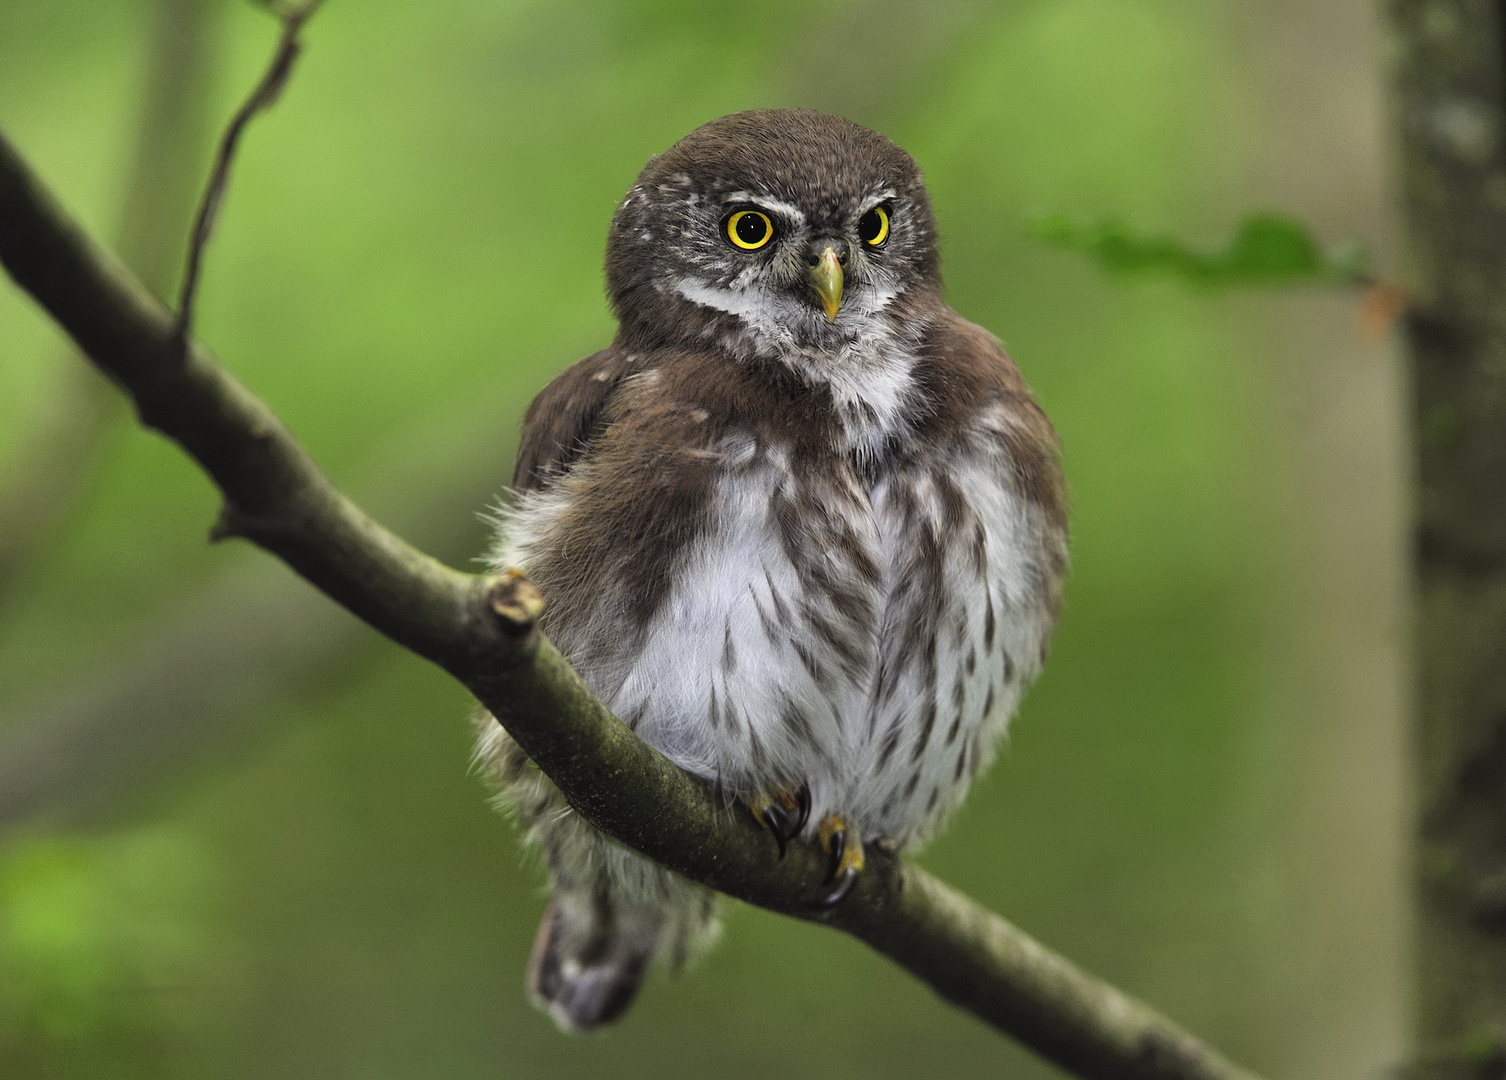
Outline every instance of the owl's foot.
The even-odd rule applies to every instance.
[[[751,800],[749,806],[754,816],[774,835],[781,860],[785,855],[788,841],[802,831],[809,818],[811,807],[811,796],[808,786],[803,785],[794,792],[779,792],[769,796],[758,796]]]
[[[865,863],[864,848],[856,827],[851,825],[841,815],[831,815],[822,820],[819,826],[819,837],[821,845],[832,857],[831,880],[836,882],[836,888],[819,903],[823,907],[832,907],[839,903],[848,895]]]

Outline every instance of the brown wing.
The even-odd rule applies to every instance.
[[[917,373],[935,409],[922,426],[922,435],[936,445],[944,445],[954,431],[974,421],[979,411],[989,405],[1003,405],[1006,424],[998,433],[1012,463],[1014,483],[1021,495],[1037,503],[1059,530],[1066,531],[1066,489],[1059,462],[1057,436],[1048,418],[1037,404],[1018,369],[992,334],[949,310],[932,325],[924,346],[925,362]]]
[[[625,352],[614,347],[593,354],[563,371],[538,394],[525,413],[522,435],[512,483],[515,490],[525,491],[543,488],[570,468],[600,429],[605,406],[622,378],[629,370],[629,357]]]

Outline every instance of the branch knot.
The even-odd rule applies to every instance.
[[[544,609],[543,599],[538,589],[519,569],[509,569],[490,587],[489,606],[504,634],[514,638],[522,638],[531,633]]]

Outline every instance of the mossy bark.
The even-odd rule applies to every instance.
[[[1411,352],[1416,463],[1415,541],[1417,705],[1415,750],[1418,805],[1418,1076],[1506,1077],[1506,61],[1506,5],[1497,0],[1392,0],[1391,22],[1400,161],[1415,294],[1407,324]]]

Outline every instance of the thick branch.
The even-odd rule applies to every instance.
[[[1398,155],[1418,306],[1408,317],[1414,469],[1415,729],[1417,956],[1417,1037],[1423,1057],[1409,1076],[1479,1078],[1506,1075],[1506,873],[1506,821],[1501,794],[1506,773],[1506,481],[1506,199],[1506,5],[1499,0],[1395,0],[1391,3]]]
[[[812,846],[794,845],[784,861],[747,815],[729,813],[709,786],[680,771],[613,717],[532,624],[526,583],[461,574],[416,551],[366,517],[328,481],[266,406],[234,379],[203,346],[177,336],[173,316],[67,218],[8,143],[0,137],[0,262],[135,401],[142,421],[180,444],[207,471],[227,500],[219,531],[252,539],[379,631],[451,672],[496,716],[583,815],[607,833],[667,866],[747,902],[847,931],[900,963],[952,1001],[1080,1076],[1108,1080],[1250,1080],[1250,1076],[1144,1006],[1093,977],[912,865],[877,853],[851,895],[833,910],[814,909],[826,860]]]

